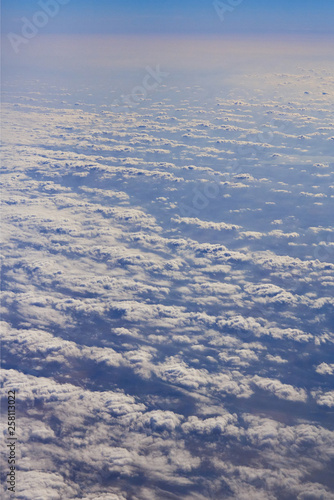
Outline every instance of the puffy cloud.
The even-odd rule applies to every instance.
[[[159,375],[165,380],[173,384],[176,383],[191,389],[196,389],[203,385],[207,384],[209,380],[209,375],[207,370],[201,370],[190,367],[178,357],[171,357],[161,364],[157,366],[156,370]]]
[[[219,231],[226,230],[235,230],[239,229],[239,226],[224,223],[224,222],[217,223],[209,221],[204,221],[197,218],[181,217],[177,217],[179,218],[172,218],[171,220],[179,224],[184,224],[193,225],[197,226],[202,229],[210,229]]]
[[[226,413],[227,414],[202,420],[195,416],[190,417],[182,426],[183,431],[187,433],[192,432],[203,434],[210,434],[214,433],[225,434],[230,435],[230,434],[238,436],[238,428],[233,424],[237,423],[237,416]]]
[[[260,376],[256,375],[252,379],[252,383],[256,385],[260,389],[269,392],[274,395],[280,399],[285,399],[290,401],[294,401],[307,402],[307,395],[304,389],[300,388],[296,388],[288,384],[284,384],[278,380],[259,377]]]
[[[49,472],[29,470],[22,470],[20,473],[20,481],[17,481],[16,498],[20,499],[35,500],[53,500],[57,498],[74,498],[79,492],[79,487],[75,483],[69,484],[65,480],[63,476],[55,472]]]
[[[322,406],[333,407],[334,405],[334,391],[330,391],[324,392],[320,390],[312,392],[313,397],[315,398],[318,405]]]
[[[320,363],[316,368],[316,372],[323,375],[333,375],[334,373],[334,364]]]
[[[183,419],[183,417],[174,413],[170,411],[165,411],[158,410],[145,413],[140,421],[140,423],[144,428],[151,429],[154,431],[160,431],[165,430],[170,431],[174,431],[176,427],[180,426]]]
[[[282,357],[278,355],[274,356],[269,354],[265,357],[270,361],[275,363],[284,364],[289,362],[287,360],[282,358]]]
[[[110,366],[118,366],[127,364],[127,361],[120,354],[109,348],[90,347],[76,344],[75,342],[67,341],[40,330],[22,329],[19,330],[11,328],[3,322],[2,325],[2,339],[4,348],[14,355],[24,358],[40,360],[42,358],[42,364],[52,363],[55,361],[71,366],[73,359],[89,360],[98,363],[104,363]]]

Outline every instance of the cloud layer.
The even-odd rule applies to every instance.
[[[95,107],[72,101],[65,89],[50,98],[43,87],[37,97],[30,91],[17,97],[15,88],[7,92],[4,108],[5,147],[2,176],[3,194],[4,285],[2,295],[3,398],[9,390],[16,390],[20,446],[17,499],[81,498],[122,500],[173,499],[333,499],[329,470],[333,454],[333,431],[330,419],[333,403],[333,314],[334,256],[332,215],[334,191],[333,130],[330,94],[332,79],[320,70],[299,69],[299,74],[262,74],[263,88],[235,90],[212,99],[206,86],[178,87],[172,83],[163,86],[134,109],[123,109],[116,103]],[[250,74],[250,82],[260,77]]]

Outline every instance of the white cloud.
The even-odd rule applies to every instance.
[[[280,399],[284,399],[293,401],[307,402],[307,395],[305,390],[301,388],[296,388],[288,384],[284,384],[278,380],[259,377],[260,376],[256,375],[252,378],[252,382],[260,389],[267,391],[276,396]]]

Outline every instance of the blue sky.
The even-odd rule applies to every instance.
[[[53,17],[42,30],[47,33],[103,33],[114,34],[121,33],[130,34],[175,33],[193,34],[198,33],[208,34],[241,33],[333,33],[334,5],[333,0],[293,0],[270,1],[266,0],[227,0],[220,3],[233,5],[227,8],[223,21],[220,19],[211,0],[165,0],[161,1],[145,0],[140,1],[128,0],[98,0],[70,0],[66,5],[62,5],[58,14]],[[10,0],[2,0],[3,33],[14,32],[19,33],[22,26],[22,16],[31,19],[36,12],[41,9],[40,2],[53,2],[58,0],[44,0],[36,1],[18,0],[14,2]]]

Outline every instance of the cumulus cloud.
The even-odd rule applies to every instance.
[[[296,401],[307,402],[307,395],[305,390],[301,388],[296,388],[290,385],[281,383],[279,380],[262,378],[256,375],[252,379],[252,383],[256,385],[260,389],[269,392],[279,398],[288,400],[292,401]]]
[[[320,390],[316,391],[315,390],[312,394],[314,398],[315,398],[318,405],[323,406],[330,407],[330,408],[334,406],[334,391],[330,391],[324,392]]]
[[[316,368],[316,372],[323,375],[333,375],[334,373],[334,364],[320,363]]]

